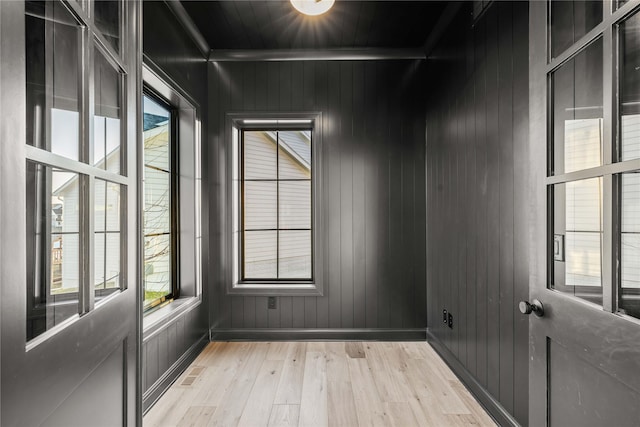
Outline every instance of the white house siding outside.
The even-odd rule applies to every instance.
[[[312,274],[311,255],[311,135],[309,131],[279,131],[278,150],[276,144],[276,132],[262,131],[244,131],[244,140],[244,276],[248,279],[284,279],[289,278],[310,279]]]
[[[51,198],[52,208],[51,241],[51,292],[57,294],[78,292],[80,280],[79,269],[79,213],[80,209],[79,198],[78,175],[73,173],[57,170],[53,170],[51,174],[52,194]]]

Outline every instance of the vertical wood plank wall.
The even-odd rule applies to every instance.
[[[429,59],[427,127],[427,245],[429,330],[485,389],[522,425],[526,425],[528,416],[528,319],[518,312],[517,304],[528,297],[527,211],[528,129],[528,4],[524,2],[494,2],[473,26],[468,14],[462,13]],[[442,309],[447,309],[454,316],[453,329],[442,322]]]
[[[164,2],[144,2],[143,7],[143,52],[187,93],[200,105],[202,121],[202,144],[205,145],[207,108],[207,78],[206,61]],[[152,335],[143,337],[142,360],[143,392],[148,392],[157,383],[165,384],[167,371],[207,334],[208,311],[206,284],[203,284],[203,302],[197,307],[174,318]],[[203,220],[202,228],[203,242],[203,268],[206,268],[207,250],[207,223]],[[203,188],[202,202],[205,206],[206,192]],[[144,405],[145,410],[152,402],[145,400]],[[159,390],[148,399],[155,397],[163,390]],[[206,211],[201,214],[206,219]],[[165,386],[171,385],[171,380]],[[207,173],[205,168],[203,175]]]
[[[210,326],[214,329],[295,328],[315,329],[368,328],[426,328],[425,207],[425,138],[424,61],[396,61],[215,62],[209,66],[210,133],[207,159],[211,247],[209,277],[212,294]],[[227,175],[229,166],[224,163],[231,141],[230,129],[225,129],[227,112],[268,112],[317,111],[323,112],[323,193],[320,200],[326,223],[322,233],[327,236],[324,271],[325,291],[322,297],[278,297],[277,309],[267,310],[267,297],[226,295],[226,282],[232,262],[224,258],[230,239],[230,219],[223,216],[231,197]]]

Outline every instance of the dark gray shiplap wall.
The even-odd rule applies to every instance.
[[[370,328],[422,328],[426,326],[425,210],[424,117],[425,111],[423,61],[397,61],[214,62],[209,68],[210,135],[207,157],[211,248],[209,277],[212,294],[210,326],[214,329],[293,328],[319,329]],[[278,297],[277,310],[267,310],[267,297],[226,295],[226,287],[232,260],[225,259],[231,226],[224,214],[230,195],[225,158],[231,142],[230,129],[226,129],[226,113],[251,111],[269,112],[319,111],[323,113],[323,192],[321,200],[326,226],[321,232],[327,236],[324,271],[325,291],[323,297]]]
[[[143,52],[150,59],[199,105],[202,129],[203,146],[206,140],[207,95],[207,65],[202,55],[164,2],[143,2]],[[162,392],[161,388],[171,384],[171,378],[162,377],[191,349],[193,350],[208,333],[208,305],[207,301],[208,291],[205,287],[203,291],[203,301],[198,307],[171,319],[161,328],[151,335],[143,338],[142,356],[143,392],[147,392],[155,385],[154,391],[144,402],[144,409]],[[203,242],[203,260],[207,260],[207,221],[202,224]],[[177,371],[170,374],[176,376],[181,372]],[[207,195],[203,194],[203,205]]]
[[[528,4],[524,2],[494,2],[473,26],[465,8],[429,61],[429,102],[427,117],[427,144],[428,296],[429,330],[488,392],[521,424],[526,425],[528,416],[528,320],[518,312],[517,302],[528,298],[527,208],[528,142]],[[451,330],[442,321],[442,311],[445,307],[454,315],[454,325]]]

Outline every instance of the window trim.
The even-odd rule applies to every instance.
[[[226,221],[224,232],[228,237],[227,256],[233,266],[226,272],[227,294],[253,296],[322,296],[324,292],[324,227],[322,211],[323,190],[322,165],[322,139],[323,121],[321,112],[281,112],[276,113],[227,113],[226,128],[230,130],[229,141],[230,148],[227,152],[227,163],[233,167],[227,169],[228,197]],[[312,272],[310,280],[290,279],[258,279],[242,280],[241,250],[242,246],[239,229],[241,222],[241,188],[235,184],[239,182],[241,169],[239,152],[241,132],[245,130],[263,130],[267,128],[276,128],[280,130],[298,130],[303,127],[312,131],[312,145],[311,212]]]

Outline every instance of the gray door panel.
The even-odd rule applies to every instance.
[[[640,424],[640,321],[620,312],[618,300],[620,257],[617,247],[620,230],[620,202],[615,184],[619,173],[640,169],[640,161],[617,162],[618,84],[618,25],[638,10],[640,2],[635,1],[616,8],[609,2],[604,2],[600,13],[598,2],[556,2],[530,2],[530,154],[531,158],[530,185],[530,300],[539,299],[544,306],[544,316],[529,315],[530,384],[529,425],[534,426],[633,426]],[[600,178],[600,231],[600,242],[595,257],[574,252],[570,272],[564,237],[586,231],[574,225],[572,230],[564,221],[570,208],[574,224],[589,217],[589,212],[572,205],[575,192],[565,198],[565,189],[592,178]],[[581,153],[579,144],[574,146],[576,151],[568,151],[567,146],[554,146],[555,139],[562,139],[564,145],[573,136],[571,128],[582,120],[601,123],[601,133],[591,134],[600,137],[601,161],[574,168],[563,155]],[[563,30],[574,19],[574,32],[562,32],[562,37],[573,37],[551,56],[548,51],[550,46],[557,47],[548,28],[551,10],[558,15],[571,6],[577,15],[567,15]],[[585,51],[599,52],[589,60],[602,56],[602,95],[584,76],[592,71],[596,73],[600,64],[590,62],[589,68],[584,66]],[[566,76],[573,59],[573,88],[553,87],[555,76]],[[596,21],[588,26],[576,17],[588,7]],[[574,109],[555,102],[567,93],[573,91]],[[584,266],[585,278],[576,278],[577,266]],[[562,235],[559,251],[554,255],[558,237],[553,234]],[[597,283],[577,283],[597,277]],[[553,197],[556,188],[561,197]]]
[[[137,1],[122,1],[119,6],[123,24],[119,35],[103,33],[103,23],[88,17],[89,2],[61,2],[68,14],[82,23],[82,42],[86,77],[77,92],[81,100],[80,115],[86,119],[79,136],[89,141],[94,99],[89,89],[93,81],[93,56],[99,49],[115,58],[112,65],[124,76],[121,96],[121,146],[127,150],[123,157],[125,174],[109,174],[104,170],[92,175],[90,164],[57,159],[43,149],[27,146],[27,100],[25,38],[25,1],[1,1],[0,6],[0,174],[0,286],[1,426],[63,425],[135,425],[141,418],[137,352],[141,341],[139,323],[141,315],[136,261],[138,248],[137,225],[137,165],[138,113],[141,47],[139,26],[141,3]],[[26,218],[34,213],[26,208],[26,184],[27,158],[46,164],[49,160],[83,169],[86,179],[80,185],[91,185],[98,177],[120,184],[121,252],[120,277],[122,288],[100,302],[94,291],[94,282],[90,279],[65,302],[77,302],[67,320],[28,340],[27,326],[28,312],[27,271],[36,261],[27,255],[27,235]],[[81,233],[88,236],[92,233],[94,199],[86,200]],[[91,251],[82,250],[79,256],[83,268],[93,268]],[[119,37],[121,44],[117,51],[111,47],[111,40]],[[37,19],[55,21],[55,16],[42,14]],[[45,309],[55,312],[55,302]],[[54,99],[66,101],[62,93]],[[80,269],[85,278],[92,276]]]

